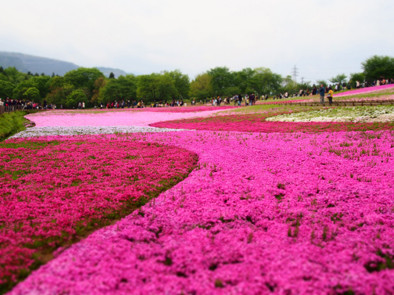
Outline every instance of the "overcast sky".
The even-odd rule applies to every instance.
[[[0,22],[0,51],[11,51],[68,61],[84,67],[101,66],[119,68],[129,73],[141,74],[178,69],[192,77],[217,66],[226,66],[233,71],[248,67],[266,67],[284,76],[292,74],[295,65],[298,70],[298,81],[312,81],[330,78],[341,73],[348,74],[361,71],[361,63],[373,55],[385,55],[394,56],[394,0],[245,0],[239,1],[229,0],[73,0],[0,0],[1,13]]]

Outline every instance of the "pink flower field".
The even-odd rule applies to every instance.
[[[393,125],[377,125],[373,128],[301,128],[289,132],[289,127],[278,125],[273,132],[252,128],[247,130],[242,126],[258,124],[258,121],[222,116],[214,119],[189,119],[220,127],[230,123],[229,131],[204,131],[64,136],[48,136],[37,139],[10,139],[1,144],[3,180],[0,208],[0,243],[2,280],[16,281],[15,273],[35,263],[34,252],[42,255],[52,253],[53,259],[33,272],[21,271],[27,278],[11,290],[11,294],[394,294],[394,248]],[[140,112],[149,118],[142,123],[162,127],[161,119],[178,119],[176,128],[191,128],[181,113],[173,117],[165,113],[155,118],[148,112]],[[68,126],[100,126],[105,114],[100,115],[74,114]],[[122,206],[126,202],[153,196],[149,189],[158,186],[157,191],[168,189],[138,209]],[[53,126],[63,115],[54,118],[50,113],[39,113],[29,117],[39,126]],[[112,127],[120,122],[137,126],[140,117],[118,119],[112,115]],[[106,228],[99,224],[103,216],[112,222]]]
[[[376,86],[364,88],[361,88],[343,92],[335,94],[334,93],[334,97],[343,97],[352,95],[365,94],[378,91],[388,90],[394,88],[394,84],[388,84],[386,85]]]

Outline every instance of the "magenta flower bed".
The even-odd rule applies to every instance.
[[[258,114],[248,114],[246,115],[227,115],[203,118],[186,119],[161,122],[150,124],[153,127],[165,128],[184,129],[209,130],[214,131],[230,131],[253,132],[260,132],[269,133],[278,132],[282,133],[295,132],[306,132],[310,133],[319,132],[350,131],[381,130],[383,129],[394,130],[394,123],[363,123],[341,122],[277,122],[265,121],[265,116]],[[275,114],[269,114],[269,116],[273,116]]]
[[[389,89],[394,88],[394,84],[390,84],[386,85],[378,86],[371,87],[361,88],[344,92],[336,94],[334,94],[334,97],[340,97],[353,95],[364,94],[376,91],[386,90]]]
[[[29,268],[34,268],[43,261],[43,256],[49,254],[58,247],[83,236],[93,229],[107,224],[113,220],[129,214],[133,208],[184,178],[196,163],[196,155],[183,149],[133,141],[103,140],[99,137],[56,139],[52,141],[28,140],[9,140],[1,145],[0,193],[0,285],[5,288],[29,273]]]
[[[328,132],[313,134],[296,133],[278,134],[253,134],[209,132],[181,132],[162,134],[118,135],[116,141],[121,147],[135,140],[174,145],[191,151],[199,155],[198,167],[183,181],[134,213],[115,224],[97,231],[84,240],[63,252],[16,287],[11,294],[257,294],[352,294],[391,294],[394,289],[393,272],[394,240],[393,205],[393,131],[367,132]],[[85,142],[95,142],[95,137],[82,137]],[[108,136],[108,141],[113,142],[114,136]],[[78,206],[78,201],[69,206]]]

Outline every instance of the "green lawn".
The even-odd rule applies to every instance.
[[[15,111],[17,112],[5,113],[0,115],[0,141],[2,141],[6,139],[6,138],[10,136],[26,129],[25,127],[29,122],[28,120],[23,117],[27,114],[27,113],[23,111]]]

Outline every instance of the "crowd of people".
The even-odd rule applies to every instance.
[[[109,109],[128,108],[144,108],[145,106],[143,100],[138,100],[140,101],[134,100],[133,101],[127,100],[113,100],[115,101],[104,103],[100,103],[99,108],[100,106],[100,109]]]
[[[222,103],[228,105],[232,103],[235,105],[241,106],[244,102],[245,106],[250,105],[254,105],[259,98],[255,93],[250,93],[244,95],[240,94],[229,97],[228,96],[223,98],[219,96],[215,97],[211,99],[211,104],[214,106],[220,106]],[[266,95],[262,95],[259,99],[264,99]]]
[[[339,83],[327,85],[325,88],[325,92],[327,95],[330,89],[336,92],[344,90],[350,90],[354,88],[361,88],[377,86],[389,84],[394,84],[394,79],[383,79],[377,80],[370,83],[365,81],[361,82],[359,81],[355,81],[355,87],[352,87],[352,83]],[[291,94],[287,92],[278,94],[273,96],[273,99],[285,99],[295,97],[302,97],[307,96],[316,95],[320,94],[320,88],[318,85],[314,85],[310,88],[304,89],[300,89],[300,90]]]
[[[159,101],[153,102],[147,105],[146,105],[142,99],[140,100],[123,100],[119,99],[121,100],[115,100],[111,102],[104,103],[100,103],[99,107],[101,108],[99,109],[104,109],[131,108],[143,108],[148,106],[151,107],[180,107],[188,105],[183,101],[185,100],[181,99],[174,99],[170,102],[166,101]],[[195,105],[195,99],[191,99],[191,105]],[[77,107],[80,108],[84,108],[83,106],[81,107]]]
[[[7,112],[19,110],[26,110],[39,109],[43,108],[37,103],[29,100],[20,100],[9,98],[8,97],[4,99],[0,98],[0,113],[5,112]]]
[[[323,85],[319,86],[314,85],[310,88],[305,89],[301,89],[296,92],[289,94],[288,91],[271,96],[275,100],[300,97],[305,97],[315,95],[320,95],[320,97],[327,95],[330,104],[331,106],[334,91],[349,90],[353,88],[350,83],[340,83],[326,86]],[[257,100],[268,100],[270,96],[267,94],[258,95],[254,93],[249,93],[244,95],[240,94],[232,96],[217,96],[200,100],[198,104],[210,104],[214,106],[228,105],[232,104],[236,106],[246,105],[247,106],[254,105]],[[105,105],[100,103],[100,108],[126,108],[124,107],[140,108],[145,107],[143,100],[130,102],[128,99],[127,103],[123,100],[110,102]],[[360,88],[376,86],[390,84],[394,84],[394,79],[382,79],[369,83],[356,81],[356,88]],[[174,107],[187,105],[182,99],[173,99],[171,103],[165,101],[155,102],[148,105],[151,107]],[[196,105],[197,103],[195,98],[191,98],[190,105]]]

